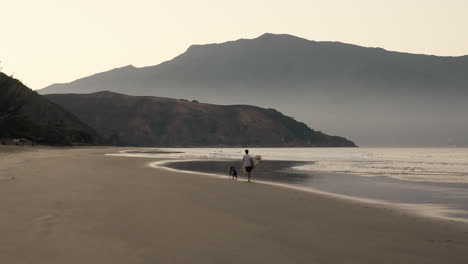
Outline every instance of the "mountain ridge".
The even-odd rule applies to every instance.
[[[188,47],[182,54],[178,55],[171,59],[167,60],[155,65],[151,65],[139,67],[137,67],[131,64],[115,68],[83,77],[74,80],[69,82],[60,83],[56,83],[36,90],[39,92],[51,86],[57,84],[67,84],[87,78],[96,76],[97,75],[114,71],[118,70],[131,69],[143,69],[152,68],[160,65],[175,59],[181,56],[194,49],[206,47],[212,47],[220,45],[227,45],[244,41],[257,40],[264,40],[271,37],[288,37],[288,39],[295,39],[311,43],[339,45],[358,48],[379,50],[385,52],[397,54],[419,56],[428,56],[436,58],[457,58],[464,59],[468,60],[468,55],[452,56],[443,56],[431,54],[417,53],[406,52],[390,50],[381,47],[363,46],[355,44],[338,41],[316,41],[288,34],[283,34],[265,33],[257,37],[251,39],[245,38],[241,38],[236,40],[217,43],[197,44],[193,44]]]
[[[274,109],[264,109],[259,107],[246,105],[234,105],[224,106],[188,101],[184,99],[176,99],[148,96],[132,96],[105,91],[89,94],[57,94],[45,95],[48,99],[67,109],[97,131],[105,138],[113,138],[115,143],[134,146],[259,146],[318,147],[356,147],[353,142],[341,137],[328,135],[310,128],[306,125],[282,114]]]
[[[192,46],[175,58],[154,66],[121,68],[117,71],[104,72],[97,76],[85,78],[66,84],[56,84],[38,91],[42,93],[89,93],[105,90],[132,95],[148,95],[187,99],[219,104],[239,103],[279,109],[288,115],[297,117],[312,127],[319,127],[332,134],[345,134],[355,139],[361,145],[379,146],[412,145],[423,146],[468,145],[463,133],[468,133],[468,126],[459,127],[458,122],[468,122],[461,111],[468,111],[464,105],[468,97],[468,56],[450,57],[394,52],[378,48],[369,48],[338,42],[317,42],[288,35],[265,34],[255,39],[243,39],[222,43]],[[441,117],[436,123],[429,119],[430,115]]]
[[[430,54],[418,53],[405,52],[389,50],[379,47],[364,46],[338,41],[314,41],[288,34],[283,34],[265,33],[253,39],[241,38],[236,40],[218,43],[198,44],[193,44],[188,47],[185,52],[169,60],[164,61],[158,64],[139,67],[137,67],[131,64],[115,68],[102,72],[97,73],[68,82],[52,84],[36,90],[40,93],[44,93],[45,89],[57,84],[68,84],[88,78],[98,76],[103,74],[125,70],[144,69],[151,69],[176,59],[195,49],[216,47],[217,46],[234,44],[247,41],[258,40],[266,40],[270,38],[282,38],[298,40],[308,43],[322,44],[326,44],[349,47],[349,48],[368,49],[372,49],[395,54],[415,56],[426,56],[443,59],[449,58],[450,59],[466,59],[468,63],[468,55],[454,56],[443,56]]]

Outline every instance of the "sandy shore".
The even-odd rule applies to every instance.
[[[146,165],[155,159],[103,156],[117,148],[30,148],[21,152],[0,146],[0,263],[101,263],[370,263],[468,263],[468,224],[417,217],[381,207],[338,200],[319,195],[259,184],[232,181],[154,169]]]

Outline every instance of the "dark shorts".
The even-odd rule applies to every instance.
[[[253,168],[252,166],[249,166],[245,167],[245,168],[247,172],[251,172]]]

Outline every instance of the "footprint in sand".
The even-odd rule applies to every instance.
[[[57,215],[53,214],[47,214],[37,218],[35,221],[34,233],[35,233],[41,236],[47,236],[52,232],[53,228],[58,221],[57,220]]]
[[[63,212],[63,207],[61,202],[58,202],[56,206],[54,211],[40,216],[38,217],[34,220],[33,233],[42,237],[47,236],[51,234],[54,228],[59,222],[59,218],[60,216]]]

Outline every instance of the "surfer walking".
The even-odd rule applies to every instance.
[[[246,172],[248,178],[248,182],[250,182],[251,178],[251,172],[253,168],[253,160],[251,156],[249,154],[249,150],[246,149],[245,151],[245,155],[243,157],[243,164],[245,168],[245,172]]]

